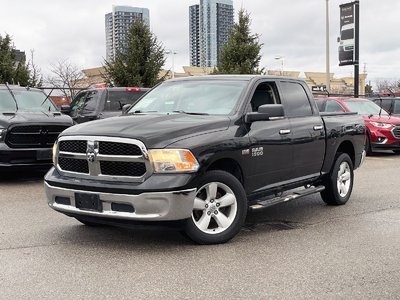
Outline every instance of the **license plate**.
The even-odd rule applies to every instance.
[[[50,149],[44,149],[42,150],[37,150],[36,152],[36,156],[37,160],[51,160],[52,158],[52,150]]]
[[[99,198],[99,195],[95,194],[91,194],[75,193],[75,204],[76,208],[83,210],[102,212],[102,204]]]

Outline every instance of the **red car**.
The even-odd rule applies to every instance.
[[[358,98],[342,98],[330,97],[328,98],[316,98],[317,104],[321,112],[356,112],[362,115],[365,121],[367,129],[366,148],[367,154],[371,154],[374,149],[391,150],[400,155],[400,118],[398,117],[391,116],[383,109],[368,99]]]

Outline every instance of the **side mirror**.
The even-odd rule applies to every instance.
[[[126,114],[130,108],[131,106],[131,104],[126,104],[122,106],[122,114]]]
[[[245,122],[247,123],[251,123],[257,121],[268,121],[272,119],[273,118],[282,118],[284,117],[284,113],[283,106],[280,104],[266,104],[268,105],[263,105],[258,108],[258,112],[247,113],[245,116]]]
[[[62,105],[60,109],[60,112],[64,114],[69,114],[71,112],[71,108],[70,105]]]

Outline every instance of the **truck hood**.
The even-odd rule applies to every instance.
[[[380,115],[374,115],[370,117],[366,116],[368,115],[363,115],[364,120],[367,122],[375,122],[386,123],[396,125],[400,125],[400,119],[399,117],[383,115],[379,116]]]
[[[56,113],[57,114],[42,112],[24,112],[21,111],[13,113],[0,113],[0,128],[7,128],[11,125],[18,124],[26,125],[33,124],[58,124],[73,125],[72,119],[68,116],[62,114]]]
[[[172,143],[186,138],[218,131],[227,130],[231,121],[228,116],[204,116],[181,114],[136,114],[134,115],[127,115],[89,122],[74,126],[64,131],[61,136],[85,135],[88,136],[105,136],[137,139],[143,142],[147,148],[163,148]]]

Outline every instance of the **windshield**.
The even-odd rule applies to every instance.
[[[46,99],[46,95],[40,91],[17,90],[13,90],[13,93],[18,104],[18,110],[21,111],[31,112],[44,111],[57,111],[57,110],[53,103],[48,99]],[[0,90],[0,111],[5,112],[16,111],[16,105],[14,100],[11,94],[8,90]]]
[[[246,81],[205,80],[198,80],[196,81],[165,82],[160,85],[148,93],[137,103],[130,109],[129,113],[140,112],[159,112],[163,113],[176,112],[181,112],[199,114],[206,114],[227,115],[231,113],[234,109],[242,92],[247,84]]]
[[[352,112],[356,112],[360,114],[361,115],[379,115],[379,113],[382,115],[388,115],[388,114],[384,109],[380,109],[380,106],[372,102],[368,101],[344,101],[348,109]]]

